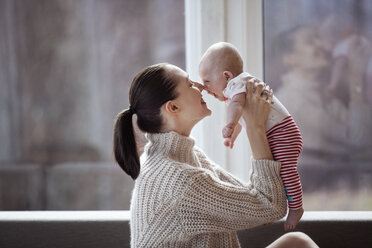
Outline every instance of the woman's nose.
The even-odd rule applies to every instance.
[[[205,86],[196,82],[194,82],[194,84],[199,90],[201,93],[204,89],[205,91]]]

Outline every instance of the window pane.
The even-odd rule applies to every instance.
[[[304,202],[306,210],[372,210],[372,28],[372,1],[334,0],[327,1],[317,0],[312,1],[302,0],[264,0],[264,69],[265,81],[269,83],[280,100],[287,108],[297,122],[303,137],[304,149],[300,156],[299,169],[304,190]]]
[[[0,115],[0,210],[61,210],[128,209],[133,182],[113,161],[112,148],[113,124],[116,114],[129,106],[128,96],[130,85],[135,75],[144,67],[158,62],[171,62],[184,69],[185,65],[184,12],[184,2],[176,0],[82,0],[76,1],[54,0],[34,0],[24,1],[0,0]]]

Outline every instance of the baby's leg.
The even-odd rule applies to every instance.
[[[284,227],[285,231],[294,229],[297,225],[301,218],[304,212],[302,200],[302,188],[299,175],[296,166],[297,163],[289,164],[284,164],[284,166],[282,162],[281,175],[286,192],[288,203],[288,207],[289,209],[287,218]]]
[[[299,175],[297,169],[298,156],[302,150],[302,140],[300,132],[292,117],[289,116],[281,122],[268,131],[267,135],[272,152],[275,160],[282,162],[280,173],[286,191],[289,209],[289,211],[285,225],[285,230],[294,229],[303,215],[302,198],[302,188]]]
[[[301,207],[300,209],[296,209],[296,210],[289,209],[288,214],[284,227],[285,231],[291,230],[295,229],[295,228],[299,222],[304,212],[304,209]]]
[[[239,123],[237,123],[232,131],[232,132],[230,136],[230,137],[225,138],[224,143],[224,145],[232,149],[234,145],[234,143],[237,137],[241,131],[242,127]],[[224,130],[226,128],[225,126]]]

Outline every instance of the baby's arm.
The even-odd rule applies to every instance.
[[[237,125],[242,115],[243,107],[245,103],[245,92],[237,94],[232,98],[231,102],[228,107],[227,120],[227,125],[224,127],[223,132],[223,137],[226,138],[230,138],[236,125]]]
[[[237,137],[241,131],[242,127],[240,124],[241,123],[237,123],[230,138],[225,138],[224,143],[224,145],[232,149],[234,145],[234,143]]]

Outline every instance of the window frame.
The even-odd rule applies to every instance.
[[[212,44],[216,42],[223,41],[229,42],[235,45],[239,50],[244,61],[244,69],[249,68],[250,73],[262,79],[263,77],[263,0],[205,0],[201,1],[197,0],[185,0],[185,7],[186,70],[193,80],[201,81],[198,72],[198,63],[204,51]],[[248,175],[250,164],[251,149],[246,135],[240,134],[233,149],[224,148],[221,131],[226,119],[226,109],[225,104],[217,101],[208,96],[206,99],[208,106],[212,111],[212,116],[206,118],[195,126],[191,134],[196,140],[196,144],[203,149],[212,160],[243,180],[249,180]]]

